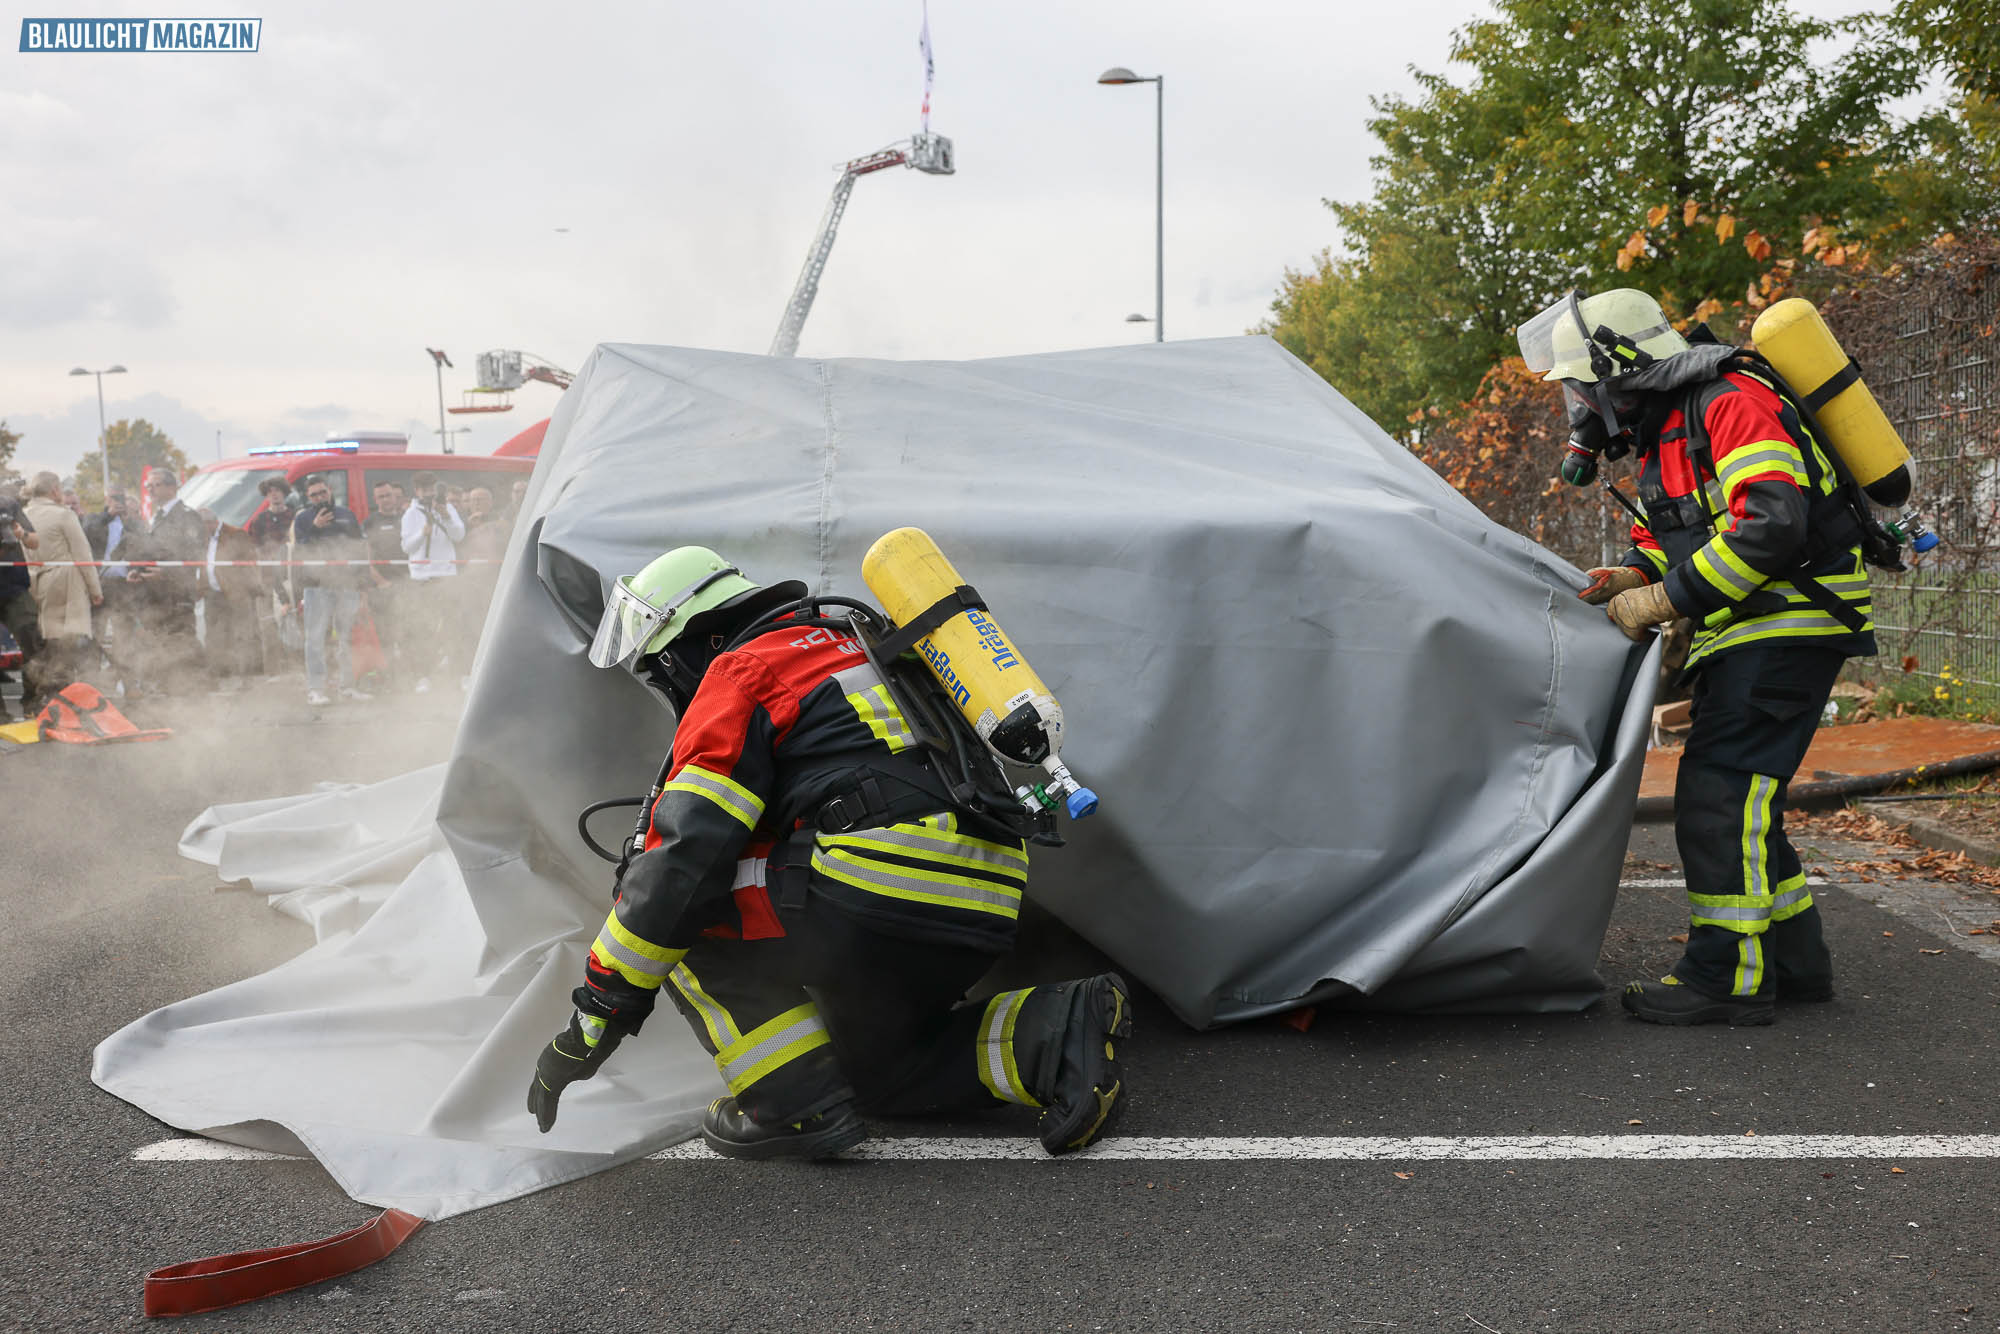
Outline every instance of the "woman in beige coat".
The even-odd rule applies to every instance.
[[[67,567],[43,565],[33,570],[33,588],[46,647],[41,660],[44,698],[83,675],[90,658],[89,649],[92,638],[92,609],[103,601],[97,568],[87,564]],[[62,503],[61,480],[52,472],[43,471],[31,480],[26,514],[42,541],[34,559],[46,562],[92,561],[92,553],[78,517]]]

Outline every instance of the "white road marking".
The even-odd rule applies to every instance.
[[[1756,1135],[1473,1136],[1408,1137],[1332,1136],[1262,1137],[1125,1137],[1108,1139],[1068,1158],[1105,1161],[1447,1161],[1696,1160],[2000,1159],[2000,1135],[1812,1135],[1775,1133]],[[853,1159],[912,1161],[1055,1161],[1032,1139],[991,1137],[873,1138],[844,1155]],[[291,1156],[185,1137],[143,1146],[131,1154],[134,1161],[177,1162],[292,1160]],[[647,1156],[656,1162],[723,1161],[697,1139]]]
[[[1686,883],[1683,878],[1665,877],[1667,878],[1640,878],[1620,881],[1620,889],[1685,889]],[[1824,877],[1809,876],[1806,883],[1810,886],[1823,886],[1834,882]]]

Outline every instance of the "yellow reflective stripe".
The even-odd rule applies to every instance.
[[[922,817],[910,826],[899,825],[892,827],[942,831],[952,835],[957,841],[975,847],[1016,856],[1025,864],[1027,860],[1026,844],[1019,842],[1002,843],[974,836],[960,831],[957,814],[950,812],[943,812]]]
[[[614,909],[605,922],[591,948],[590,954],[600,965],[615,971],[633,985],[649,989],[660,987],[671,967],[685,955],[685,950],[656,945],[633,933],[620,922]]]
[[[993,872],[1024,884],[1027,876],[1027,856],[1023,849],[984,843],[980,840],[929,832],[916,825],[895,825],[858,834],[819,835],[820,846],[849,847],[922,858],[926,860]]]
[[[1768,576],[1756,570],[1743,560],[1726,539],[1717,537],[1705,545],[1696,555],[1697,562],[1703,554],[1709,555],[1712,561],[1719,561],[1743,588],[1745,593],[1753,591],[1765,582]]]
[[[1697,637],[1689,656],[1689,666],[1725,648],[1766,639],[1801,639],[1836,636],[1851,633],[1848,628],[1826,613],[1801,608],[1747,619]],[[1865,603],[1855,603],[1856,608],[1866,618],[1872,616],[1872,607]]]
[[[670,972],[669,979],[677,990],[700,1015],[714,1051],[719,1052],[740,1038],[740,1033],[728,1010],[707,993],[692,970],[682,963]]]
[[[1040,1102],[1027,1090],[1018,1068],[1013,1042],[1016,1022],[1031,988],[998,994],[989,1001],[981,1021],[976,1055],[979,1077],[986,1088],[998,1099],[1031,1107],[1041,1107]]]
[[[1754,896],[1768,896],[1770,892],[1768,873],[1768,835],[1771,818],[1771,804],[1777,788],[1777,781],[1765,775],[1752,774],[1744,805],[1742,829],[1742,863],[1744,870],[1743,893]]]
[[[1733,495],[1738,488],[1739,479],[1751,474],[1764,475],[1781,472],[1803,490],[1807,483],[1803,457],[1796,446],[1787,441],[1765,440],[1739,448],[1717,464],[1717,476],[1726,494]]]
[[[1764,971],[1764,954],[1760,935],[1746,934],[1739,939],[1737,947],[1738,957],[1732,990],[1733,994],[1741,996],[1755,995],[1762,987]]]
[[[752,830],[765,809],[765,802],[748,789],[725,775],[687,763],[662,790],[688,792],[707,798]]]
[[[1667,567],[1667,560],[1664,551],[1640,547],[1633,548],[1654,567],[1655,575],[1663,577]]]
[[[857,888],[894,898],[952,908],[980,911],[1011,918],[1018,915],[1022,891],[992,881],[906,866],[864,861],[847,849],[839,848],[815,849],[811,863],[815,872]]]
[[[594,1048],[601,1040],[606,1028],[606,1020],[601,1017],[577,1011],[576,1018],[580,1032],[587,1046]]]
[[[1799,874],[1782,881],[1777,885],[1770,916],[1773,922],[1784,921],[1801,913],[1813,906],[1813,899],[1807,887],[1807,876],[1802,870]]]
[[[907,749],[915,744],[914,735],[896,707],[885,684],[878,684],[844,696],[875,739],[882,741],[894,752]]]
[[[791,1061],[828,1044],[830,1037],[813,1004],[809,1002],[778,1015],[722,1049],[716,1057],[716,1065],[732,1094],[738,1094]]]

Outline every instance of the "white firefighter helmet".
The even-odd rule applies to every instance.
[[[1541,374],[1544,380],[1593,383],[1645,367],[1687,350],[1689,344],[1671,325],[1655,298],[1635,289],[1615,289],[1587,297],[1567,295],[1518,327],[1519,348],[1529,369]]]

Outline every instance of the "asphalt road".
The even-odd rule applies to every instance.
[[[811,1166],[649,1161],[425,1229],[386,1262],[333,1284],[176,1325],[201,1330],[1003,1329],[1007,1330],[1894,1331],[2000,1328],[1999,1159],[1945,1157],[1903,1160],[1661,1161],[850,1162]],[[173,741],[93,750],[47,745],[0,757],[8,829],[0,850],[7,1113],[0,1148],[0,1325],[13,1330],[134,1328],[144,1272],[168,1262],[333,1234],[370,1216],[308,1162],[135,1163],[131,1151],[175,1133],[89,1083],[91,1047],[149,1009],[274,965],[309,943],[308,931],[175,854],[177,832],[206,805],[389,775],[446,753],[455,693],[344,706],[311,719],[289,683],[241,697],[162,705]],[[1841,987],[1832,1004],[1786,1009],[1770,1029],[1659,1029],[1627,1020],[1609,1000],[1580,1015],[1433,1019],[1321,1015],[1306,1033],[1273,1022],[1196,1035],[1140,995],[1121,1136],[1996,1134],[2000,972],[1946,921],[2000,915],[2000,899],[1890,882],[1822,891]],[[1664,968],[1684,920],[1677,890],[1657,886],[1622,892],[1601,967],[1612,982]],[[1636,830],[1632,879],[1678,875],[1666,830]],[[991,1121],[884,1126],[893,1135],[982,1134],[1011,1124],[999,1113]]]

